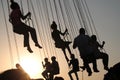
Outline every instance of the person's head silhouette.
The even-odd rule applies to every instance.
[[[48,58],[44,58],[44,61],[47,62],[48,62]]]
[[[13,8],[13,10],[16,9],[20,9],[19,5],[17,4],[19,3],[17,3],[13,1],[12,1],[10,6],[12,10]]]
[[[54,57],[53,55],[51,58],[52,61],[55,61],[56,59],[55,55]]]
[[[71,54],[71,59],[74,59],[75,57],[75,55],[73,54]]]
[[[84,28],[80,28],[79,33],[81,34],[85,34],[85,29]]]
[[[96,35],[92,35],[91,38],[92,40],[96,41],[97,39]]]
[[[53,21],[51,27],[53,30],[57,29],[57,25],[55,21]]]

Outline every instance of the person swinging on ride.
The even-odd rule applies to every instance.
[[[42,76],[47,80],[49,79],[49,77],[48,73],[50,73],[51,69],[51,64],[48,60],[48,58],[44,58],[45,64],[42,62],[43,68],[44,68],[46,69],[42,72]]]
[[[55,21],[53,21],[51,25],[52,30],[53,30],[51,34],[52,34],[52,37],[55,42],[55,47],[57,48],[61,48],[65,56],[65,58],[67,61],[68,63],[69,60],[66,54],[65,48],[66,49],[67,48],[69,52],[70,56],[72,54],[70,49],[69,44],[72,42],[67,41],[63,41],[65,40],[61,39],[60,35],[64,36],[68,31],[67,28],[63,34],[61,31],[57,30],[57,25]]]
[[[11,12],[9,17],[10,17],[9,21],[12,23],[13,29],[13,30],[15,33],[24,35],[24,47],[27,47],[27,49],[31,54],[33,52],[30,46],[29,41],[29,32],[31,35],[32,39],[34,42],[36,47],[41,48],[42,48],[39,44],[37,39],[36,30],[33,28],[29,26],[24,23],[23,23],[21,19],[25,20],[26,18],[31,16],[31,13],[29,12],[25,15],[22,14],[18,3],[14,2],[14,0],[11,0],[11,5],[10,6],[12,10],[12,12]]]
[[[103,49],[105,42],[104,40],[101,45],[97,40],[97,39],[96,35],[92,35],[91,37],[92,41],[91,46],[93,47],[94,51],[94,55],[96,59],[102,59],[102,64],[103,62],[104,69],[108,71],[109,69],[108,65],[109,61],[109,57],[107,53],[100,51],[100,49]]]
[[[73,80],[72,73],[74,73],[76,77],[76,80],[79,80],[77,72],[79,71],[79,62],[77,58],[76,59],[74,54],[71,54],[71,59],[69,63],[69,67],[72,66],[72,70],[69,71],[68,74],[70,78],[70,80]]]
[[[49,80],[54,80],[54,75],[60,74],[60,69],[58,61],[57,61],[55,56],[52,56],[51,59],[52,63],[51,64],[51,70],[49,76],[50,77]]]

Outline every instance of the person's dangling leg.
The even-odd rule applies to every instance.
[[[45,72],[44,70],[42,73],[42,75],[46,80]]]
[[[42,72],[42,76],[46,79],[48,79],[49,78],[48,73],[46,70]]]
[[[93,67],[94,72],[99,72],[98,68],[97,70],[97,65],[96,60],[94,60],[92,61]]]
[[[68,63],[69,60],[66,54],[65,49],[66,48],[62,48],[62,50],[64,54],[66,60]]]
[[[109,70],[108,65],[109,58],[108,54],[102,52],[98,53],[100,54],[99,57],[100,59],[101,57],[104,67],[105,70]]]
[[[74,72],[76,77],[76,80],[79,80],[77,72]]]
[[[52,73],[49,74],[49,79],[47,80],[54,80],[54,74]]]
[[[90,55],[89,54],[88,59],[91,63],[92,61],[93,67],[94,72],[99,72],[98,68],[97,67],[97,60],[94,53]]]
[[[87,69],[88,75],[89,76],[93,75],[92,74],[92,72],[90,66],[89,67],[88,63],[86,63],[84,64],[86,69]]]
[[[68,51],[70,55],[72,54],[71,50],[69,46],[69,44],[72,42],[64,42],[64,47],[67,48]]]
[[[92,74],[92,72],[88,62],[85,58],[83,58],[83,62],[84,66],[86,69],[88,73],[88,76],[91,76]]]
[[[42,48],[39,44],[37,39],[36,30],[33,28],[28,26],[28,29],[31,35],[32,39],[35,43],[35,46],[41,48]]]
[[[73,79],[71,74],[74,72],[72,70],[68,72],[68,74],[70,78],[70,80],[74,80]]]
[[[24,35],[24,47],[27,47],[27,50],[31,53],[33,53],[32,49],[30,48],[29,39],[29,34],[30,33],[26,32],[22,35]]]
[[[65,48],[67,48],[70,55],[72,54],[71,50],[69,46],[69,45]]]

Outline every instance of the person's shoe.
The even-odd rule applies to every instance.
[[[80,66],[80,67],[84,72],[85,68],[84,66]]]
[[[66,59],[68,63],[69,61],[68,57],[67,59]]]
[[[70,42],[67,42],[68,45],[72,43],[73,42],[68,41]]]
[[[88,76],[91,76],[92,74],[92,72],[90,72],[89,71]]]
[[[35,47],[42,48],[38,43],[34,45],[37,46]]]
[[[109,70],[108,66],[105,66],[104,68],[107,72]]]
[[[31,53],[33,53],[32,49],[29,47],[27,47],[27,50]]]
[[[94,69],[94,72],[98,72],[100,71],[96,69],[95,71]]]

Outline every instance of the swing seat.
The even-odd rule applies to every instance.
[[[28,27],[26,24],[22,23],[16,26],[13,26],[13,32],[17,33],[18,34],[23,34],[27,32],[28,32],[29,25]]]
[[[68,45],[72,43],[73,42],[65,41],[58,41],[60,42],[56,42],[55,45],[56,48],[64,48],[68,46]]]
[[[24,34],[23,33],[19,31],[13,30],[14,33],[22,35],[20,34]]]
[[[58,70],[54,70],[52,73],[55,75],[60,74],[60,71]]]
[[[59,43],[55,43],[55,47],[58,48],[62,48],[63,46],[63,45]]]

